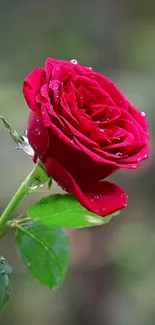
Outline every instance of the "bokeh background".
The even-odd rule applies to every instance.
[[[141,111],[145,111],[149,121],[151,138],[150,143],[151,154],[149,159],[136,171],[129,171],[121,172],[113,178],[124,187],[129,196],[128,208],[125,210],[108,225],[91,229],[69,231],[71,247],[71,264],[66,281],[58,291],[52,292],[38,283],[30,277],[16,252],[14,237],[11,233],[0,243],[0,255],[5,255],[15,271],[11,277],[12,287],[12,293],[10,301],[0,318],[0,325],[132,325],[155,325],[155,221],[154,216],[155,198],[154,194],[155,182],[155,155],[154,144],[155,130],[154,126],[155,120],[154,108],[155,102],[155,1],[131,0],[29,0],[25,1],[15,0],[0,0],[0,111],[19,132],[24,132],[27,124],[28,110],[22,95],[22,82],[26,75],[34,68],[38,66],[43,66],[47,56],[69,60],[76,59],[82,64],[93,67],[97,71],[110,77],[124,93]],[[0,127],[0,212],[4,209],[13,194],[32,167],[32,161],[21,152],[14,150],[15,146],[1,122]],[[23,202],[16,215],[23,211],[30,203],[41,197],[44,193],[35,193]],[[53,191],[59,191],[54,184]]]

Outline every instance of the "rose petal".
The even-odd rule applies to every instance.
[[[43,157],[48,148],[49,144],[49,135],[47,130],[48,129],[44,127],[42,120],[42,118],[33,112],[31,112],[28,123],[28,139],[30,144],[34,150],[36,155],[41,158]]]
[[[93,71],[92,72],[88,72],[87,76],[92,77],[92,75],[97,82],[98,82],[101,87],[111,98],[115,104],[117,106],[125,108],[123,109],[128,109],[128,102],[121,91],[106,77],[97,73]]]
[[[95,213],[103,217],[125,207],[127,203],[127,196],[125,192],[118,186],[112,183],[105,181],[96,183],[87,191],[83,191],[78,185],[70,174],[66,170],[63,166],[54,159],[50,159],[50,171],[48,161],[45,165],[46,170],[55,181],[64,189],[69,193],[75,196],[78,200],[86,209]]]
[[[85,154],[74,140],[70,140],[58,127],[56,127],[53,122],[52,127],[49,127],[50,143],[46,154],[43,159],[43,163],[47,163],[48,160],[49,167],[49,171],[51,166],[50,159],[54,158],[62,164],[76,180],[82,187],[87,187],[90,183],[97,182],[105,178],[113,173],[116,169],[116,164],[112,165],[107,160],[103,159],[101,164],[100,161],[93,161],[90,155]]]
[[[147,120],[145,116],[145,113],[138,111],[130,102],[129,105],[129,110],[128,110],[134,120],[136,120],[143,129],[145,131],[149,130],[148,129],[148,124]]]
[[[40,89],[43,82],[43,80],[45,77],[45,72],[43,68],[37,68],[29,74],[26,78],[23,84],[23,92],[28,105],[33,111],[39,114],[40,112],[40,103],[39,105],[36,101],[36,96],[40,93]]]
[[[124,158],[122,157],[118,163],[118,167],[126,168],[130,169],[134,169],[138,167],[141,163],[144,160],[148,158],[149,153],[149,149],[147,145],[145,146],[138,151],[139,152],[134,154],[130,157],[131,156]]]

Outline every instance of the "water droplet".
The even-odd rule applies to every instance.
[[[146,153],[144,156],[144,159],[147,159],[148,157],[148,155]]]
[[[145,112],[141,112],[141,116],[145,117],[146,113],[145,115]]]
[[[104,133],[106,131],[103,129],[99,129],[101,133]]]
[[[57,64],[55,67],[55,70],[59,71],[60,69],[60,68]]]
[[[101,210],[97,209],[96,208],[95,213],[99,213],[100,211]]]
[[[41,120],[38,118],[36,118],[36,122],[39,122]]]
[[[101,220],[98,218],[96,218],[92,216],[86,216],[84,217],[88,220],[87,221],[93,224],[100,225],[102,224],[102,218]]]
[[[122,198],[126,196],[125,192],[124,194],[123,192],[121,195]]]
[[[75,139],[74,141],[72,138],[71,143],[75,143]]]
[[[57,99],[59,99],[60,95],[59,91],[57,91],[56,96]]]
[[[4,265],[6,262],[5,258],[2,257],[0,260],[0,263]]]
[[[123,206],[126,207],[127,207],[127,203]]]
[[[32,190],[33,190],[37,189],[37,185],[33,184],[32,184],[29,189]]]
[[[102,211],[106,211],[107,209],[106,205],[105,207],[102,208]]]
[[[116,155],[118,157],[122,157],[122,153],[121,152],[117,152]]]
[[[92,70],[92,67],[87,67],[91,70]]]
[[[124,158],[128,158],[129,156],[128,155],[124,155]]]
[[[78,63],[76,59],[72,59],[70,62],[76,65]]]
[[[98,199],[102,198],[102,195],[98,195],[94,196],[94,199]]]
[[[58,90],[59,87],[58,84],[55,83],[53,86],[53,90]]]
[[[27,137],[28,132],[29,131],[25,130],[25,134]]]
[[[139,158],[141,157],[137,158],[137,162],[141,162],[141,158]]]
[[[35,129],[35,133],[36,135],[40,135],[40,133],[41,133],[39,129]]]
[[[132,164],[132,168],[134,169],[138,166],[136,164]]]

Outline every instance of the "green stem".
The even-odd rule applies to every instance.
[[[33,191],[42,184],[46,183],[49,179],[49,178],[43,167],[39,164],[35,166],[35,167],[31,172],[26,178],[17,191],[4,211],[0,218],[0,237],[1,237],[5,234],[5,230],[8,228],[7,223],[11,217],[16,208],[19,204],[25,195]]]
[[[13,213],[18,205],[19,205],[20,201],[22,200],[24,196],[27,192],[27,183],[30,176],[30,174],[21,185],[15,194],[6,208],[1,216],[0,221],[0,233],[5,227],[7,222],[10,218]]]

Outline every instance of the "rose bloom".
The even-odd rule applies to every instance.
[[[28,123],[28,140],[35,153],[35,158],[38,157],[43,163],[48,174],[64,189],[70,194],[76,197],[79,202],[87,209],[103,217],[112,213],[126,206],[127,204],[127,195],[119,186],[104,180],[111,174],[121,168],[136,169],[144,159],[148,158],[148,148],[147,144],[148,138],[147,128],[148,128],[144,112],[140,112],[129,102],[115,85],[106,77],[97,73],[90,68],[82,66],[75,60],[65,61],[48,58],[44,68],[37,68],[28,75],[23,84],[23,92],[28,105],[31,111]]]

